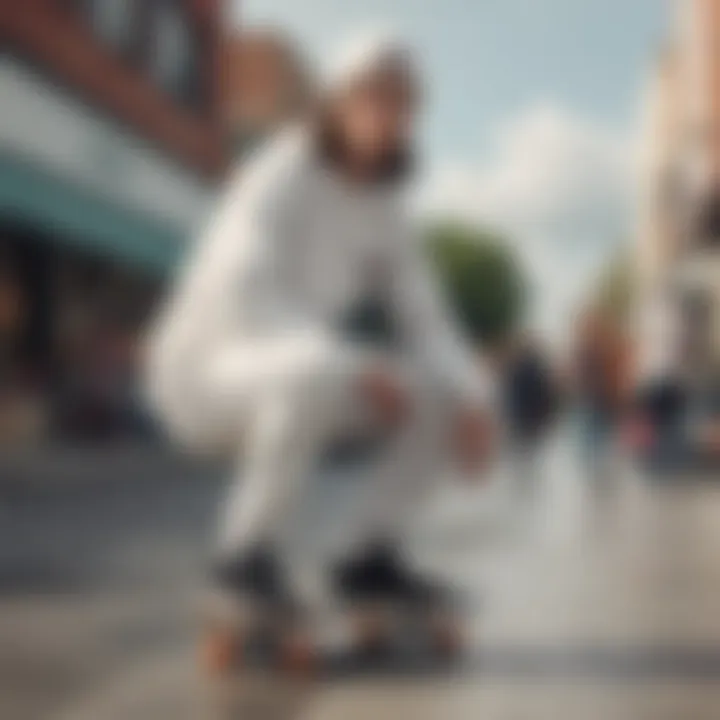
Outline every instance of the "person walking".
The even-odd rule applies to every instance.
[[[540,449],[557,409],[559,401],[558,390],[551,368],[536,343],[526,334],[512,343],[504,372],[504,383],[505,405],[509,435],[510,457],[514,483],[517,490],[523,493],[533,493],[539,479]]]
[[[628,368],[627,352],[620,333],[603,313],[598,311],[589,311],[581,320],[573,360],[573,373],[574,395],[579,415],[581,452],[587,475],[596,491],[600,493],[607,491],[612,477],[612,464],[617,452],[617,433],[627,400]]]

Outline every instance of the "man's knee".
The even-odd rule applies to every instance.
[[[347,390],[332,378],[326,376],[312,368],[305,367],[285,377],[283,381],[275,384],[266,400],[273,405],[282,407],[287,421],[301,426],[317,428],[317,432],[326,433],[333,427],[342,423],[344,415],[350,415],[351,405]]]

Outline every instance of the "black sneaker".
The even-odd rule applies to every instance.
[[[335,590],[342,599],[350,603],[383,602],[399,603],[415,609],[425,609],[447,604],[450,600],[449,593],[442,585],[423,576],[409,567],[403,560],[399,552],[391,546],[379,546],[372,549],[362,556],[342,564],[335,570],[334,581]]]
[[[213,579],[220,590],[273,606],[291,605],[291,594],[275,554],[266,548],[257,548],[239,557],[218,561],[213,569]]]

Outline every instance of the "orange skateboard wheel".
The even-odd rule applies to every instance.
[[[221,676],[230,672],[238,662],[238,640],[229,634],[216,631],[203,638],[201,644],[200,661],[203,670],[211,676]]]

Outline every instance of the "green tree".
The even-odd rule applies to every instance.
[[[443,221],[432,226],[428,233],[429,248],[445,286],[449,299],[470,337],[481,342],[492,344],[502,341],[515,329],[522,315],[527,295],[527,283],[514,254],[508,243],[499,235],[470,225],[452,221]]]

